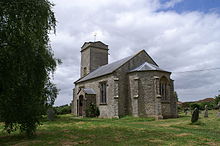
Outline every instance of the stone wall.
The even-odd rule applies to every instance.
[[[173,82],[170,78],[170,73],[166,72],[156,71],[143,71],[139,72],[134,72],[129,74],[129,84],[130,92],[129,96],[131,103],[128,104],[131,108],[131,113],[133,116],[148,117],[155,117],[160,118],[163,116],[164,118],[173,117],[177,117],[176,102],[173,95]],[[162,100],[158,95],[159,91],[159,87],[157,82],[157,86],[155,80],[156,79],[158,78],[158,80],[164,76],[170,81],[169,94],[169,96],[166,101]],[[138,90],[137,87],[137,78],[138,80]],[[138,110],[138,115],[136,112],[137,108]],[[137,93],[137,89],[138,91],[138,96]]]
[[[108,64],[108,50],[104,49],[96,48],[92,47],[90,51],[90,72],[94,71],[96,69],[101,66]]]
[[[145,62],[148,61],[151,63],[153,63],[153,62],[145,52],[146,51],[142,51],[137,54],[130,60],[115,71],[116,76],[119,78],[119,116],[129,115],[131,113],[129,108],[130,98],[129,99],[128,79],[129,79],[127,74],[128,74],[129,71],[139,66]]]
[[[108,75],[94,79],[83,82],[76,84],[75,91],[75,98],[73,102],[73,114],[77,115],[76,114],[77,108],[77,99],[78,99],[80,95],[79,91],[80,87],[87,88],[92,88],[96,93],[96,104],[99,108],[100,112],[100,116],[101,118],[105,118],[107,117],[109,118],[118,117],[118,100],[116,96],[115,82],[115,78],[112,73],[111,75]],[[107,92],[106,94],[107,100],[106,104],[100,104],[100,92],[99,83],[104,81],[107,82],[107,89],[106,87]]]
[[[84,75],[84,69],[86,66],[86,70],[87,74],[93,71],[99,67],[104,65],[108,64],[108,46],[98,45],[98,43],[92,43],[94,44],[83,46],[87,48],[82,48],[81,53],[81,77],[85,76]]]
[[[147,117],[154,116],[155,114],[155,102],[154,83],[154,74],[151,73],[153,72],[135,72],[129,74],[129,85],[131,93],[129,96],[129,97],[131,100],[130,106],[131,108],[131,114],[134,115],[133,110],[133,109],[137,108],[138,110],[138,116],[143,117]],[[138,90],[138,98],[136,94],[135,95],[136,90]],[[136,87],[137,85],[137,80],[138,82],[138,88]]]
[[[139,66],[145,62],[148,62],[152,64],[157,64],[144,52],[146,51],[142,51],[137,54],[131,59],[111,74],[100,77],[86,81],[75,84],[75,91],[73,103],[73,114],[77,115],[77,100],[82,93],[79,88],[92,88],[96,93],[96,103],[100,110],[100,117],[106,117],[110,118],[124,116],[124,115],[143,116],[159,116],[163,115],[165,117],[177,117],[176,102],[173,95],[173,82],[170,78],[170,73],[161,71],[156,71],[138,72],[128,73],[132,70]],[[164,101],[158,96],[159,92],[159,79],[164,76],[170,81],[169,88],[169,98]],[[104,81],[107,82],[107,104],[100,104],[100,91],[99,84]],[[96,49],[95,53],[96,52],[101,57],[103,53],[101,49]],[[88,54],[85,53],[84,60],[83,64],[88,64],[88,58],[85,58]],[[91,62],[101,62],[99,59],[95,58]],[[100,51],[100,54],[96,51]],[[103,57],[106,58],[106,56]]]
[[[80,69],[81,72],[80,73],[82,78],[84,75],[84,67],[86,67],[87,73],[89,73],[90,61],[90,49],[88,49],[86,50],[81,52],[81,71]]]
[[[171,100],[170,98],[171,109],[171,113],[170,117],[175,118],[179,117],[178,116],[177,105],[177,100],[174,95],[174,82],[171,78],[170,82],[171,80],[170,84],[171,82],[171,89],[170,87],[171,92],[170,90],[171,96],[170,94]]]

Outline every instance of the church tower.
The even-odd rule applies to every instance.
[[[108,64],[108,45],[105,44],[100,41],[95,41],[97,42],[85,42],[81,48],[81,77],[83,77],[85,76],[99,67],[104,65]]]

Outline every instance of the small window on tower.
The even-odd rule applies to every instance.
[[[87,69],[88,68],[84,67],[83,72],[84,76],[88,75],[87,74]]]

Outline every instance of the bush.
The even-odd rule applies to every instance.
[[[71,106],[67,105],[65,105],[61,106],[55,107],[56,114],[59,115],[66,114],[70,114],[71,112]]]
[[[214,102],[203,102],[199,105],[201,105],[201,109],[204,110],[205,109],[205,105],[207,105],[209,111],[210,110],[214,108]]]
[[[95,105],[97,104],[90,103],[90,104],[86,110],[86,117],[98,117],[100,114],[100,112],[97,106]]]
[[[199,110],[201,110],[201,105],[196,103],[191,103],[193,104],[190,104],[191,109],[194,110],[196,108]]]

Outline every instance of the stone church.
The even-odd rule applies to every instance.
[[[170,78],[171,72],[161,69],[155,61],[149,56],[145,50],[143,50],[132,55],[112,63],[108,64],[108,46],[100,41],[94,42],[85,42],[81,48],[81,78],[75,82],[75,86],[72,105],[72,113],[78,116],[85,116],[85,111],[89,104],[92,103],[96,104],[100,111],[100,118],[118,118],[122,116],[129,115],[136,117],[155,117],[156,119],[177,117],[177,109],[176,100],[174,96],[174,91],[173,80]]]

